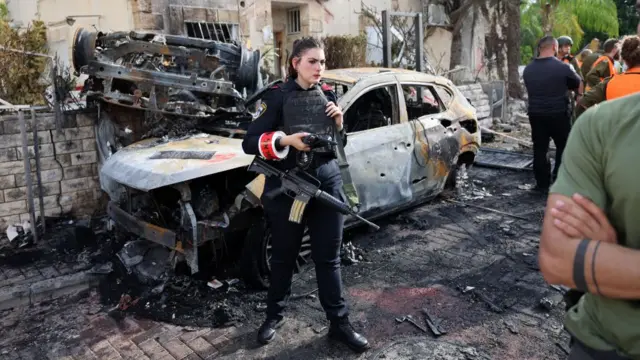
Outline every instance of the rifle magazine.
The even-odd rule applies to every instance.
[[[306,208],[307,203],[296,199],[293,202],[290,210],[289,221],[296,223],[301,223],[304,212]]]

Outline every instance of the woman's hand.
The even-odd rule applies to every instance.
[[[310,146],[302,142],[302,138],[310,134],[302,131],[301,133],[297,133],[286,136],[280,139],[280,146],[291,146],[295,148],[300,151],[310,151]]]
[[[574,238],[584,238],[611,243],[617,243],[617,235],[615,230],[610,223],[605,214],[601,209],[590,200],[583,196],[575,193],[572,197],[574,204],[568,204],[559,200],[551,210],[551,214],[554,219],[554,225],[568,236]]]
[[[336,125],[339,130],[341,130],[343,126],[343,114],[342,109],[333,102],[328,102],[326,105],[326,114],[331,117],[334,118]]]

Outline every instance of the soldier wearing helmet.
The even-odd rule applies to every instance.
[[[571,55],[571,49],[573,45],[572,37],[566,36],[561,36],[557,38],[558,44],[558,56],[557,54],[558,59],[568,64],[572,65],[574,69],[579,73],[580,69],[579,65],[576,58]]]
[[[573,41],[571,37],[567,36],[561,36],[557,38],[558,46],[557,55],[556,55],[559,60],[567,64],[572,67],[575,72],[580,76],[581,80],[583,79],[580,70],[580,66],[577,59],[571,55],[571,49],[573,45]],[[581,97],[583,89],[583,85],[577,89],[578,91],[576,92],[569,90],[567,95],[569,99],[569,115],[571,119],[571,122],[575,121],[575,116],[574,111],[576,107],[577,98]]]

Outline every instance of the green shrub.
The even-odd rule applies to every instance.
[[[357,36],[328,36],[321,39],[325,47],[326,65],[327,69],[349,68],[366,66],[366,56],[367,40],[364,34]]]
[[[8,50],[9,49],[38,53],[47,53],[46,27],[42,21],[35,21],[26,29],[18,29],[12,28],[6,18],[0,20],[0,44],[4,49],[0,49],[0,86],[0,98],[16,105],[22,104],[35,105],[44,105],[44,92],[48,84],[41,77],[46,68],[49,59],[41,56],[35,56]]]

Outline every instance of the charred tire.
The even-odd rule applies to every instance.
[[[270,267],[271,245],[272,235],[264,216],[253,222],[246,235],[244,245],[241,263],[242,275],[245,283],[251,288],[262,290],[267,289],[270,283],[269,279],[271,271]],[[294,273],[299,273],[303,265],[306,264],[311,254],[311,244],[307,229],[305,229],[299,253],[297,257]]]
[[[74,69],[79,73],[82,67],[88,64],[94,57],[95,45],[98,33],[89,31],[84,28],[78,28],[75,33],[72,45],[72,61]]]
[[[269,284],[269,277],[270,271],[267,260],[268,258],[267,249],[271,239],[271,232],[263,216],[253,222],[245,237],[243,251],[241,261],[241,271],[243,279],[248,287],[260,290],[268,289]]]

